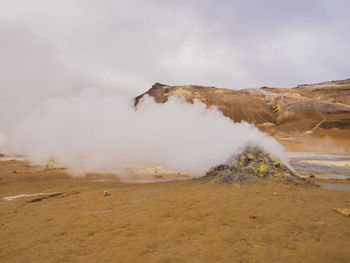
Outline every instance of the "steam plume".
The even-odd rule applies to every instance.
[[[145,98],[135,111],[131,97],[122,92],[123,88],[109,89],[100,83],[96,83],[71,71],[57,59],[57,52],[50,42],[38,37],[26,28],[12,23],[0,23],[0,35],[6,35],[6,41],[2,42],[0,68],[0,86],[1,90],[0,103],[0,151],[15,154],[24,154],[35,162],[44,163],[53,158],[71,168],[81,169],[85,171],[107,171],[112,172],[125,163],[158,164],[173,170],[198,175],[203,174],[209,167],[225,161],[247,143],[258,145],[268,152],[279,157],[286,162],[282,147],[273,139],[260,132],[252,125],[245,123],[234,123],[215,109],[206,109],[205,105],[197,101],[192,105],[179,98],[171,98],[166,104],[157,104],[150,98]]]
[[[197,101],[192,105],[179,98],[171,98],[166,104],[156,104],[152,98],[146,97],[139,106],[136,112],[132,105],[132,101],[117,95],[100,92],[95,89],[86,89],[77,95],[50,99],[40,106],[28,116],[15,125],[12,133],[6,136],[6,147],[12,151],[27,155],[33,160],[40,163],[44,163],[52,158],[73,168],[78,168],[87,171],[108,171],[112,172],[125,163],[152,164],[159,164],[176,171],[187,172],[196,175],[202,174],[213,165],[224,162],[234,153],[247,144],[258,145],[270,153],[283,158],[283,148],[272,138],[265,135],[253,126],[244,122],[240,123],[234,123],[215,109],[207,110],[204,104]]]

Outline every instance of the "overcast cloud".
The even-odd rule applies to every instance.
[[[27,80],[29,86],[50,86],[54,94],[65,89],[80,89],[86,86],[114,89],[133,96],[145,91],[155,82],[160,82],[173,85],[190,84],[199,84],[236,89],[265,86],[292,87],[298,84],[348,78],[350,66],[350,15],[350,2],[346,0],[324,1],[280,1],[276,0],[262,1],[194,1],[140,1],[130,0],[108,1],[70,0],[56,1],[38,0],[24,1],[2,0],[0,4],[0,35],[2,76],[7,71],[2,68],[12,63],[12,67],[23,68],[16,76],[27,75],[27,68],[43,75],[44,79]],[[5,88],[3,83],[17,87],[12,80],[2,78],[1,89]],[[13,74],[10,68],[5,75]],[[60,86],[62,90],[51,87]],[[45,85],[45,81],[53,85]]]

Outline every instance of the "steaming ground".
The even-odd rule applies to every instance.
[[[265,135],[252,125],[244,122],[236,123],[225,117],[214,108],[206,109],[205,105],[196,100],[193,104],[185,102],[183,98],[170,98],[166,104],[156,104],[151,97],[146,97],[135,110],[131,100],[114,93],[108,93],[95,89],[84,89],[79,94],[48,99],[29,112],[23,112],[19,122],[15,124],[2,134],[4,142],[1,150],[11,154],[21,154],[25,155],[34,162],[45,163],[52,158],[68,166],[76,174],[83,174],[87,172],[114,172],[126,164],[157,164],[172,170],[190,174],[195,176],[204,174],[209,168],[219,163],[225,162],[232,154],[236,153],[247,144],[251,144],[259,146],[272,155],[279,158],[286,163],[287,159],[284,154],[282,146],[274,139]]]

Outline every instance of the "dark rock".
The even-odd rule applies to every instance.
[[[286,166],[280,163],[279,159],[272,159],[269,155],[258,148],[252,147],[248,147],[242,152],[234,156],[225,164],[221,164],[211,168],[201,179],[205,181],[213,181],[222,184],[232,184],[255,183],[259,182],[259,181],[278,177],[276,178],[283,180],[284,183],[298,185],[302,185],[302,178],[298,177],[295,173]]]
[[[45,199],[47,199],[63,195],[63,193],[54,193],[50,194],[40,197],[30,200],[29,202],[33,203],[35,202],[39,202]]]

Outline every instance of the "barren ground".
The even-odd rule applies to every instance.
[[[119,182],[115,177],[106,175],[88,175],[87,177],[74,179],[65,174],[64,170],[44,170],[39,168],[27,167],[22,163],[1,162],[0,167],[0,262],[350,262],[350,218],[333,211],[335,207],[350,207],[350,192],[326,190],[315,187],[307,187],[281,184],[270,181],[263,185],[225,186],[190,180],[164,183],[132,184]],[[7,196],[36,193],[50,193],[62,191],[62,195],[22,197],[9,201],[2,200]],[[103,196],[104,189],[110,190],[111,196]]]

